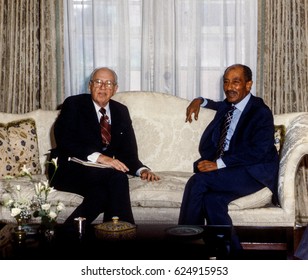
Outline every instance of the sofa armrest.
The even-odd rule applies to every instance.
[[[285,211],[290,212],[295,215],[295,205],[296,201],[295,192],[295,188],[298,187],[295,183],[295,179],[298,169],[299,164],[305,155],[308,155],[308,114],[304,114],[295,118],[290,124],[287,129],[286,137],[281,152],[281,156],[279,172],[278,190],[278,194],[279,202],[281,206]]]

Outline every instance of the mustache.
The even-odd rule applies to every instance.
[[[227,96],[229,94],[237,94],[237,92],[232,90],[230,90],[226,91]]]

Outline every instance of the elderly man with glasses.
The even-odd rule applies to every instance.
[[[65,223],[73,223],[75,218],[85,217],[87,224],[92,223],[100,213],[104,212],[104,221],[110,221],[114,215],[123,221],[134,223],[130,200],[128,179],[127,174],[138,176],[144,180],[152,181],[159,180],[158,176],[154,173],[139,160],[136,140],[129,112],[127,107],[111,98],[118,89],[116,72],[108,68],[102,67],[94,70],[91,75],[88,88],[91,94],[81,94],[68,97],[63,103],[60,114],[55,123],[54,130],[57,147],[51,153],[52,158],[58,157],[59,167],[51,184],[59,190],[77,193],[83,196],[84,200],[68,218]],[[74,158],[107,166],[107,168],[90,167],[68,159]]]

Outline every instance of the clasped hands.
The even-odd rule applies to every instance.
[[[212,161],[206,160],[200,160],[202,161],[198,162],[197,167],[200,172],[208,172],[213,171],[218,169],[217,167],[217,163]]]
[[[128,172],[130,170],[129,169],[124,163],[117,159],[106,156],[101,154],[98,158],[97,161],[99,163],[108,165],[112,167],[117,170],[124,172]],[[140,178],[143,180],[151,181],[155,181],[160,180],[160,177],[155,174],[148,169],[144,169],[141,171]]]

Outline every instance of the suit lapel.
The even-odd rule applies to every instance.
[[[221,123],[222,123],[224,117],[228,110],[228,106],[224,105],[219,111],[218,110],[213,120],[212,121],[205,130],[201,138],[200,145],[200,147],[202,147],[204,142],[207,141],[208,141],[208,137],[211,137],[211,141],[215,144],[217,144],[219,140]]]
[[[86,103],[85,101],[82,107],[83,117],[89,127],[89,131],[93,131],[97,138],[97,134],[101,135],[100,134],[100,128],[97,116],[97,112],[96,111],[90,94],[89,93],[89,98],[85,99],[88,101]]]
[[[242,113],[239,119],[238,123],[234,132],[234,135],[236,135],[237,131],[242,129],[240,128],[242,127],[244,122],[245,122],[246,116],[250,111],[255,99],[254,100],[254,96],[251,95],[250,99],[245,107],[243,112]]]

